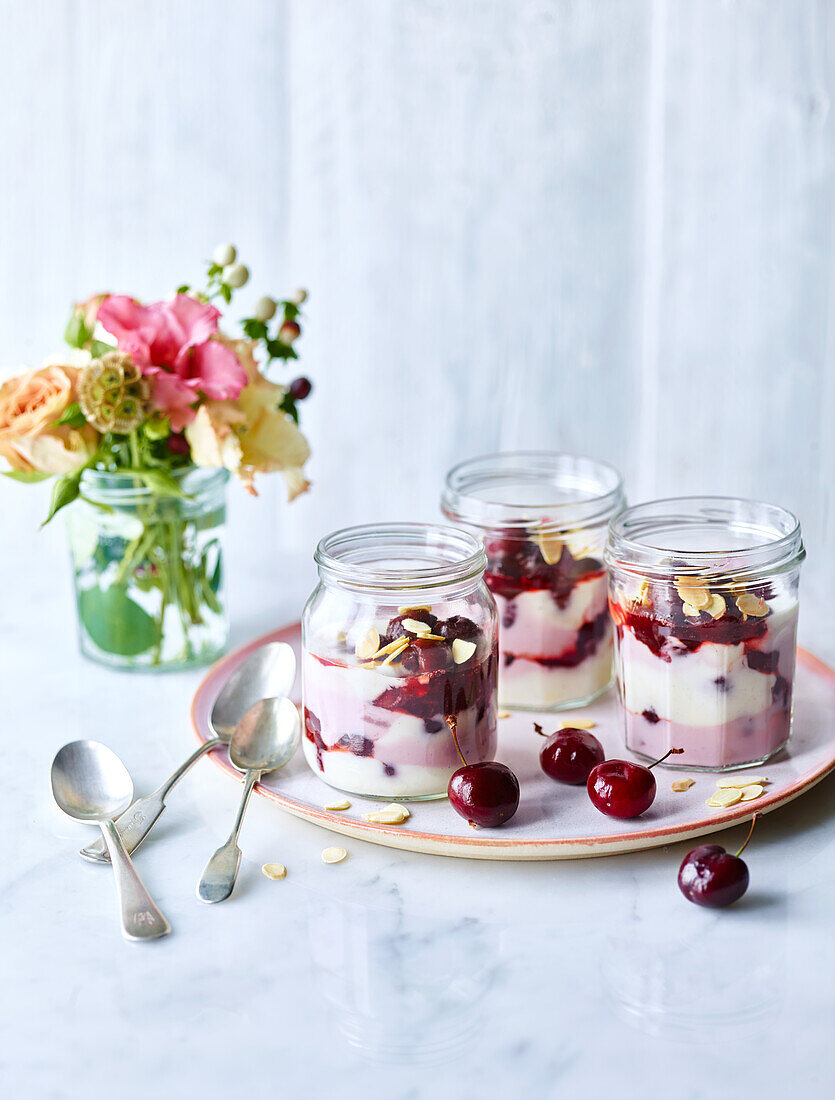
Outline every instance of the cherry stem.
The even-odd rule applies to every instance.
[[[671,748],[660,758],[648,766],[650,769],[661,763],[673,754],[680,754],[686,751],[682,748]]]
[[[758,816],[756,812],[752,818],[751,825],[747,837],[739,850],[736,854],[737,859],[740,856],[750,841]]]
[[[467,762],[461,750],[457,736],[457,721],[456,716],[452,715],[444,718],[451,732],[454,741],[455,747],[462,762],[462,765],[467,766]]]
[[[533,725],[535,733],[539,735],[544,737],[550,735],[546,735],[542,727],[539,723],[534,722]]]

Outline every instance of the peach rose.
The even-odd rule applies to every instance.
[[[95,451],[98,435],[88,424],[82,429],[54,425],[75,398],[75,385],[79,370],[70,366],[51,365],[13,378],[0,386],[0,454],[14,470],[52,474],[71,473],[83,465]]]

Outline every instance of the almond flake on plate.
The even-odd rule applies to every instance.
[[[564,719],[559,722],[557,728],[560,729],[572,729],[589,730],[595,727],[596,724],[594,720],[585,718],[576,718],[574,719]]]
[[[333,801],[325,804],[324,809],[330,811],[343,811],[349,809],[351,805],[350,801],[346,799],[341,799],[343,800]]]
[[[380,640],[379,635],[375,628],[369,627],[357,640],[355,644],[355,653],[358,658],[362,660],[372,658],[380,647]]]
[[[507,711],[499,711],[497,714],[497,719],[502,720],[500,719],[505,719],[511,717],[511,713]]]
[[[469,660],[476,651],[476,643],[459,638],[457,638],[453,641],[452,648],[452,654],[455,664],[462,664]]]
[[[736,804],[741,801],[742,794],[740,789],[727,788],[716,790],[707,802],[708,805],[721,808],[727,808]]]
[[[273,880],[279,880],[285,878],[287,873],[286,868],[283,864],[276,862],[269,862],[262,865],[262,873],[267,877]]]
[[[741,801],[745,802],[754,800],[760,797],[764,792],[764,787],[760,784],[751,784],[741,789]]]
[[[737,788],[742,788],[756,784],[764,784],[769,782],[768,777],[754,776],[728,776],[717,780],[716,785],[718,789]]]
[[[362,815],[364,820],[371,823],[386,824],[393,824],[398,825],[404,823],[410,816],[410,812],[406,807],[396,804],[392,804],[384,808]]]
[[[327,864],[331,864],[340,862],[347,858],[348,853],[344,848],[338,847],[328,847],[322,851],[321,857],[323,862]]]
[[[672,781],[671,788],[674,792],[684,792],[694,785],[695,781],[691,778],[683,778]]]

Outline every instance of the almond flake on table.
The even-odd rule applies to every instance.
[[[506,711],[499,711],[497,714],[497,719],[502,720],[511,717],[510,712]]]
[[[694,785],[695,781],[691,778],[683,778],[674,780],[671,785],[671,789],[675,792],[684,792]]]
[[[286,868],[283,864],[276,862],[269,862],[262,865],[262,873],[267,877],[274,880],[285,879],[287,872]]]
[[[589,730],[595,727],[596,723],[594,720],[586,718],[576,718],[574,719],[567,719],[561,720],[558,724],[557,729],[572,729]]]
[[[347,858],[348,853],[344,848],[338,847],[328,847],[322,851],[321,857],[323,862],[327,864],[332,864],[340,862]]]

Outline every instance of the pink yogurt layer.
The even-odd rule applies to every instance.
[[[657,760],[671,748],[685,748],[684,754],[674,757],[675,765],[715,768],[739,766],[762,761],[772,755],[788,741],[790,730],[790,713],[781,704],[775,704],[755,715],[742,716],[719,725],[709,726],[688,725],[663,719],[652,722],[643,715],[624,712],[627,747],[632,751]]]

